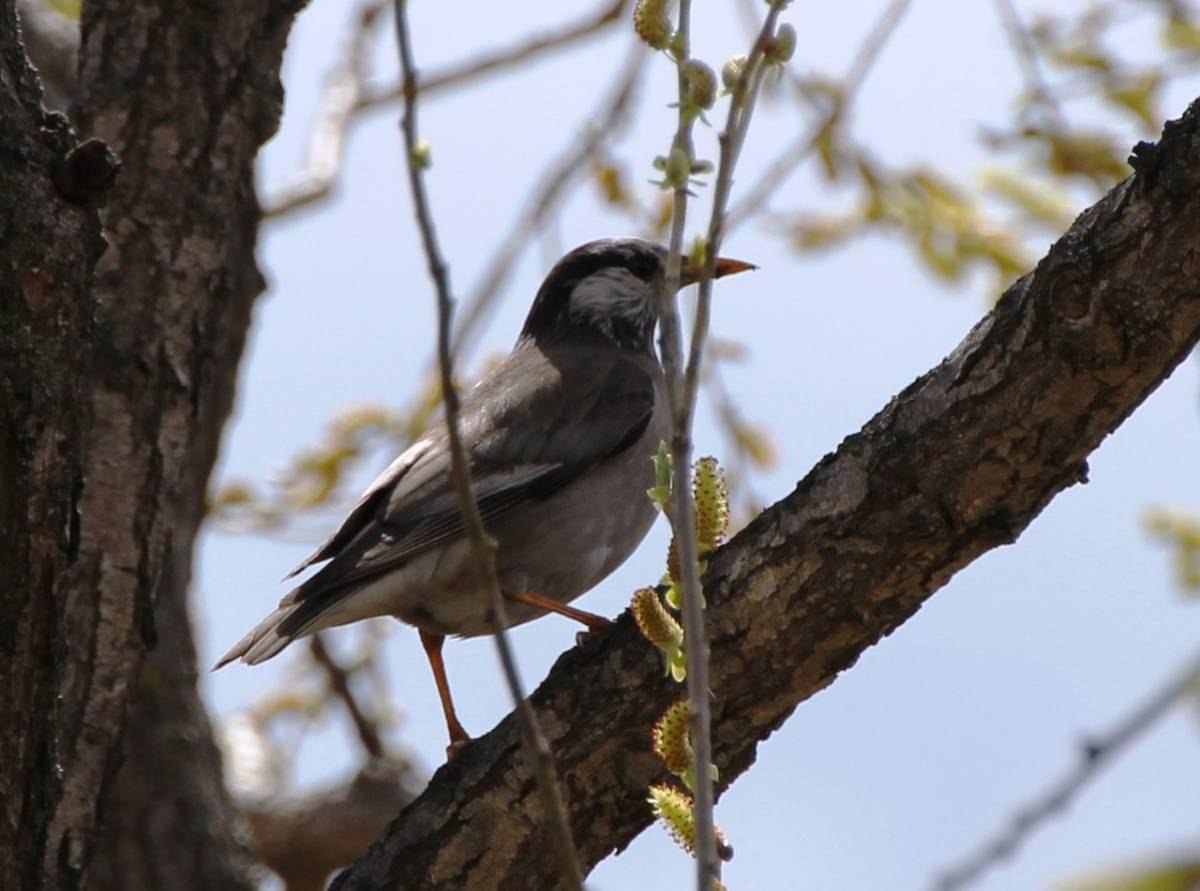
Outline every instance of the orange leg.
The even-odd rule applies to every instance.
[[[521,593],[511,594],[505,593],[505,597],[510,600],[532,606],[567,617],[583,624],[591,631],[597,631],[609,627],[613,622],[601,616],[571,607],[547,597],[533,593]]]
[[[450,739],[450,743],[447,748],[447,760],[453,759],[461,747],[471,739],[459,721],[454,708],[441,651],[445,639],[444,635],[431,634],[419,629],[420,638],[432,671],[441,702]]]

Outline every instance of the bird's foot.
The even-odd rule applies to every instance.
[[[470,736],[453,740],[446,746],[446,754],[447,762],[452,762],[457,758],[468,742],[470,742]]]
[[[582,647],[595,638],[599,633],[604,631],[611,627],[614,623],[610,620],[597,616],[592,616],[592,620],[587,622],[587,630],[578,632],[575,638],[576,646]]]

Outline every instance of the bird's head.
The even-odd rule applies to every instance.
[[[653,353],[653,336],[658,314],[658,299],[666,275],[667,249],[661,245],[638,238],[624,237],[592,241],[569,252],[550,271],[537,294],[522,331],[521,338],[542,342],[548,339],[606,339],[625,349]],[[715,278],[755,268],[750,264],[735,260],[717,259]],[[701,271],[692,267],[684,257],[681,270],[681,287],[696,283]]]

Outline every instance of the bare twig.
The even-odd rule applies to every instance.
[[[977,881],[986,871],[1012,856],[1026,840],[1051,818],[1061,814],[1106,765],[1151,727],[1200,682],[1200,654],[1197,654],[1180,670],[1138,704],[1106,734],[1085,738],[1079,748],[1079,758],[1067,773],[1026,804],[1018,808],[1003,828],[957,864],[944,869],[932,883],[934,891],[957,891]]]
[[[373,720],[364,713],[350,687],[349,673],[334,658],[328,651],[320,634],[314,634],[311,639],[311,651],[314,659],[325,671],[331,689],[342,702],[348,711],[364,749],[369,757],[377,759],[385,756],[385,749],[379,732]]]
[[[350,127],[362,106],[361,99],[369,71],[371,41],[381,14],[386,7],[388,0],[370,0],[357,11],[342,60],[326,81],[316,123],[310,134],[303,168],[286,183],[278,192],[263,201],[262,218],[267,219],[276,218],[325,198],[331,193],[342,167],[343,150]]]
[[[720,877],[720,861],[717,856],[713,814],[713,790],[709,768],[711,761],[711,716],[707,676],[708,646],[704,630],[694,528],[690,465],[691,449],[690,413],[684,406],[684,374],[681,326],[677,305],[677,294],[681,280],[683,230],[686,223],[688,193],[686,180],[675,184],[666,276],[659,306],[660,343],[672,423],[672,490],[669,517],[679,552],[684,608],[690,726],[695,768],[694,807],[698,891],[710,891]],[[676,35],[671,44],[678,66],[678,119],[671,152],[682,151],[689,160],[694,157],[691,131],[694,118],[687,108],[688,83],[683,72],[690,54],[690,0],[680,0]]]
[[[417,79],[406,20],[407,0],[394,0],[397,40],[405,87],[403,126],[410,186],[430,273],[437,292],[438,318],[438,355],[452,468],[451,475],[457,493],[468,539],[489,593],[495,618],[496,645],[543,800],[553,844],[557,850],[564,881],[571,888],[582,888],[582,874],[555,773],[553,755],[539,727],[532,709],[523,692],[507,633],[507,619],[495,567],[495,543],[486,533],[478,510],[459,428],[459,400],[454,387],[450,343],[453,304],[446,266],[439,248],[424,184],[417,132]]]
[[[567,27],[533,36],[513,46],[479,56],[441,71],[436,71],[423,80],[418,91],[424,95],[464,83],[484,75],[517,65],[550,51],[564,49],[602,30],[619,19],[629,0],[615,0],[602,6],[576,23]],[[384,86],[367,84],[359,107],[366,109],[400,100],[404,97],[405,85],[401,83]]]
[[[693,753],[698,889],[706,891],[721,877],[713,817],[712,749],[708,675],[708,643],[705,628],[691,493],[691,428],[705,340],[707,336],[715,261],[724,229],[725,209],[732,183],[732,174],[753,113],[754,103],[766,69],[764,51],[785,0],[774,0],[731,99],[727,123],[720,136],[721,154],[698,300],[687,365],[681,370],[681,342],[671,281],[678,282],[679,259],[686,206],[686,190],[676,188],[668,272],[669,311],[665,316],[672,336],[664,330],[664,367],[672,400],[672,458],[673,464],[672,519],[679,556],[683,593],[690,728]],[[675,145],[686,148],[691,158],[690,125],[685,110],[686,83],[680,74],[680,119]],[[687,3],[680,3],[680,32],[687,34]],[[685,63],[687,41],[683,41]]]
[[[809,155],[827,131],[844,118],[848,107],[859,91],[911,4],[911,0],[892,0],[864,40],[843,79],[839,97],[833,107],[825,110],[818,121],[798,138],[770,164],[742,200],[731,209],[727,216],[727,229],[736,228],[759,211],[784,179]],[[801,96],[805,95],[799,82],[793,79],[793,85]]]
[[[698,389],[705,342],[708,332],[715,264],[725,232],[726,208],[731,190],[733,173],[745,139],[762,82],[768,67],[764,55],[765,48],[774,33],[778,16],[785,3],[773,1],[731,98],[726,124],[719,136],[720,158],[707,237],[704,270],[700,281],[684,387],[684,410],[690,414],[694,406]]]

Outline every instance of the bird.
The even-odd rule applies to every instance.
[[[509,626],[516,626],[551,612],[579,621],[592,631],[609,625],[608,620],[568,605],[607,577],[633,553],[651,528],[657,512],[646,491],[655,484],[652,457],[671,433],[666,383],[654,342],[660,294],[666,278],[667,248],[641,238],[623,237],[591,241],[565,254],[542,282],[511,354],[462,397],[458,426],[484,527],[496,542],[495,565]],[[490,596],[468,541],[452,480],[447,430],[440,419],[387,467],[367,489],[337,530],[285,578],[291,579],[316,564],[325,564],[283,597],[277,608],[220,658],[214,670],[238,659],[253,666],[272,658],[296,640],[327,628],[389,615],[417,628],[438,692],[450,741],[450,758],[470,738],[456,714],[441,650],[447,636],[470,637],[497,631]],[[714,261],[715,278],[755,268],[751,263],[724,258]],[[702,270],[683,258],[680,287],[697,282]]]

